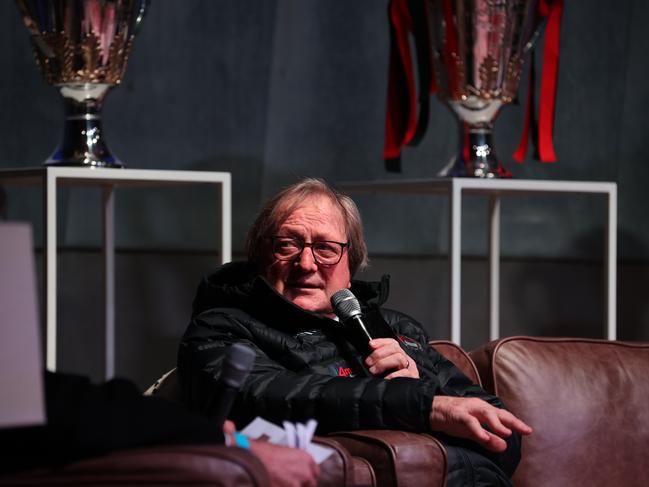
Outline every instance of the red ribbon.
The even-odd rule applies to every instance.
[[[406,0],[392,0],[389,5],[389,14],[392,26],[392,40],[389,71],[387,112],[384,151],[384,159],[394,159],[400,156],[401,146],[407,144],[415,134],[417,123],[416,94],[413,69],[409,43],[409,33],[412,29],[412,21]]]
[[[538,14],[547,18],[547,24],[545,29],[543,53],[543,63],[541,79],[541,89],[539,103],[538,145],[538,157],[543,162],[556,162],[556,155],[553,143],[554,115],[556,98],[560,37],[560,23],[564,5],[562,0],[540,0],[538,7]],[[522,163],[527,152],[530,127],[532,119],[534,94],[533,79],[528,84],[528,93],[524,127],[519,145],[513,155],[514,160]]]
[[[533,108],[535,88],[534,63],[533,57],[530,61],[530,67],[528,77],[527,98],[524,119],[523,129],[519,145],[513,155],[513,159],[518,163],[523,163],[527,153],[528,147],[528,143],[530,132],[530,125],[532,121],[533,113]]]

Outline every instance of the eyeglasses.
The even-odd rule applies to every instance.
[[[320,265],[327,266],[335,265],[339,263],[343,255],[345,248],[349,247],[349,243],[344,243],[332,241],[316,241],[309,243],[295,237],[273,236],[271,238],[273,255],[279,260],[287,261],[299,259],[305,247],[310,247],[315,261]]]

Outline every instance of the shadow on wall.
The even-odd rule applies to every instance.
[[[643,239],[641,234],[624,229],[618,229],[618,240],[617,305],[617,336],[618,340],[641,341],[649,341],[649,303],[647,302],[645,290],[649,288],[649,273],[646,263],[627,258],[623,262],[620,256],[643,256],[649,254],[649,247]],[[579,254],[592,259],[603,259],[606,251],[606,241],[604,237],[604,227],[599,227],[577,237],[574,242],[574,247],[578,250]],[[602,313],[605,312],[605,283],[606,276],[602,267],[600,287],[593,290],[595,296],[601,296]]]
[[[141,388],[147,387],[165,371],[174,366],[180,338],[189,322],[193,297],[201,277],[216,268],[220,261],[220,255],[205,253],[160,252],[123,252],[116,253],[116,356],[116,376],[132,378]],[[65,250],[59,254],[60,277],[58,322],[59,327],[58,353],[60,370],[88,375],[97,382],[103,378],[103,328],[101,270],[101,253],[95,252]]]
[[[649,341],[649,302],[647,298],[647,291],[649,287],[649,267],[646,262],[639,259],[635,260],[627,259],[618,269],[618,337],[623,340],[642,341]],[[619,250],[618,255],[623,255],[640,256],[647,255],[649,248],[640,236],[627,230],[619,231]]]
[[[534,270],[518,272],[512,276],[511,287],[515,295],[510,309],[515,317],[511,323],[517,323],[522,319],[526,329],[533,331],[524,333],[540,336],[574,336],[598,338],[605,336],[605,305],[604,229],[599,225],[575,237],[561,255],[574,255],[576,259],[558,259],[535,261]]]
[[[263,162],[260,158],[256,157],[233,154],[216,155],[188,162],[186,169],[200,171],[221,171],[230,172],[232,176],[232,243],[234,251],[242,251],[246,235],[262,203],[262,181],[263,173],[262,166]],[[201,221],[212,221],[212,219],[204,219]],[[195,220],[201,222],[200,216]]]
[[[605,337],[606,289],[606,273],[604,257],[605,247],[604,228],[600,226],[578,236],[573,242],[569,254],[584,257],[572,260],[533,261],[517,266],[510,277],[505,270],[510,266],[504,266],[501,281],[503,292],[501,299],[505,298],[504,292],[510,292],[507,305],[501,304],[503,310],[502,321],[504,325],[503,334],[531,334],[541,336],[574,336],[600,338]],[[618,340],[649,341],[649,309],[644,290],[649,287],[649,270],[647,265],[639,262],[618,260],[617,287],[617,336]],[[619,256],[623,245],[625,255],[642,255],[648,251],[642,240],[628,232],[619,232]]]

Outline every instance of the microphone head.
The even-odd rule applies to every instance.
[[[245,345],[239,343],[235,343],[228,348],[221,369],[221,381],[225,382],[227,385],[236,389],[240,389],[250,372],[254,363],[255,357],[255,352],[250,348]]]
[[[334,313],[343,321],[353,317],[362,315],[360,304],[358,300],[349,289],[344,288],[334,293],[331,297],[331,302]]]

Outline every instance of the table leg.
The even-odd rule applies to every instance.
[[[114,235],[114,187],[110,185],[104,187],[102,192],[103,206],[103,250],[104,298],[103,302],[104,312],[104,367],[105,377],[107,380],[113,378],[115,371],[115,276],[114,270],[115,266]]]
[[[606,311],[606,336],[608,340],[617,340],[616,327],[616,312],[617,306],[616,299],[617,277],[617,185],[608,192],[607,207],[606,244],[606,252],[605,259],[607,290]]]
[[[499,322],[499,317],[500,263],[499,257],[500,253],[500,196],[496,195],[492,195],[489,199],[489,219],[490,223],[489,230],[489,313],[490,320],[489,327],[489,334],[490,340],[495,340],[500,337]]]
[[[44,262],[44,296],[46,332],[46,368],[51,371],[56,371],[57,357],[57,217],[57,179],[52,171],[46,170],[44,176],[43,188],[45,188],[44,203],[44,237],[45,241]]]
[[[450,340],[458,345],[461,344],[461,302],[460,298],[461,294],[461,225],[462,203],[462,190],[460,186],[453,181],[450,198],[450,241],[449,249],[450,255]]]
[[[232,261],[231,248],[231,241],[232,243],[231,230],[232,225],[231,222],[232,207],[231,202],[231,179],[228,174],[228,178],[221,183],[221,210],[222,216],[221,220],[222,224],[221,235],[222,263],[226,263]]]

